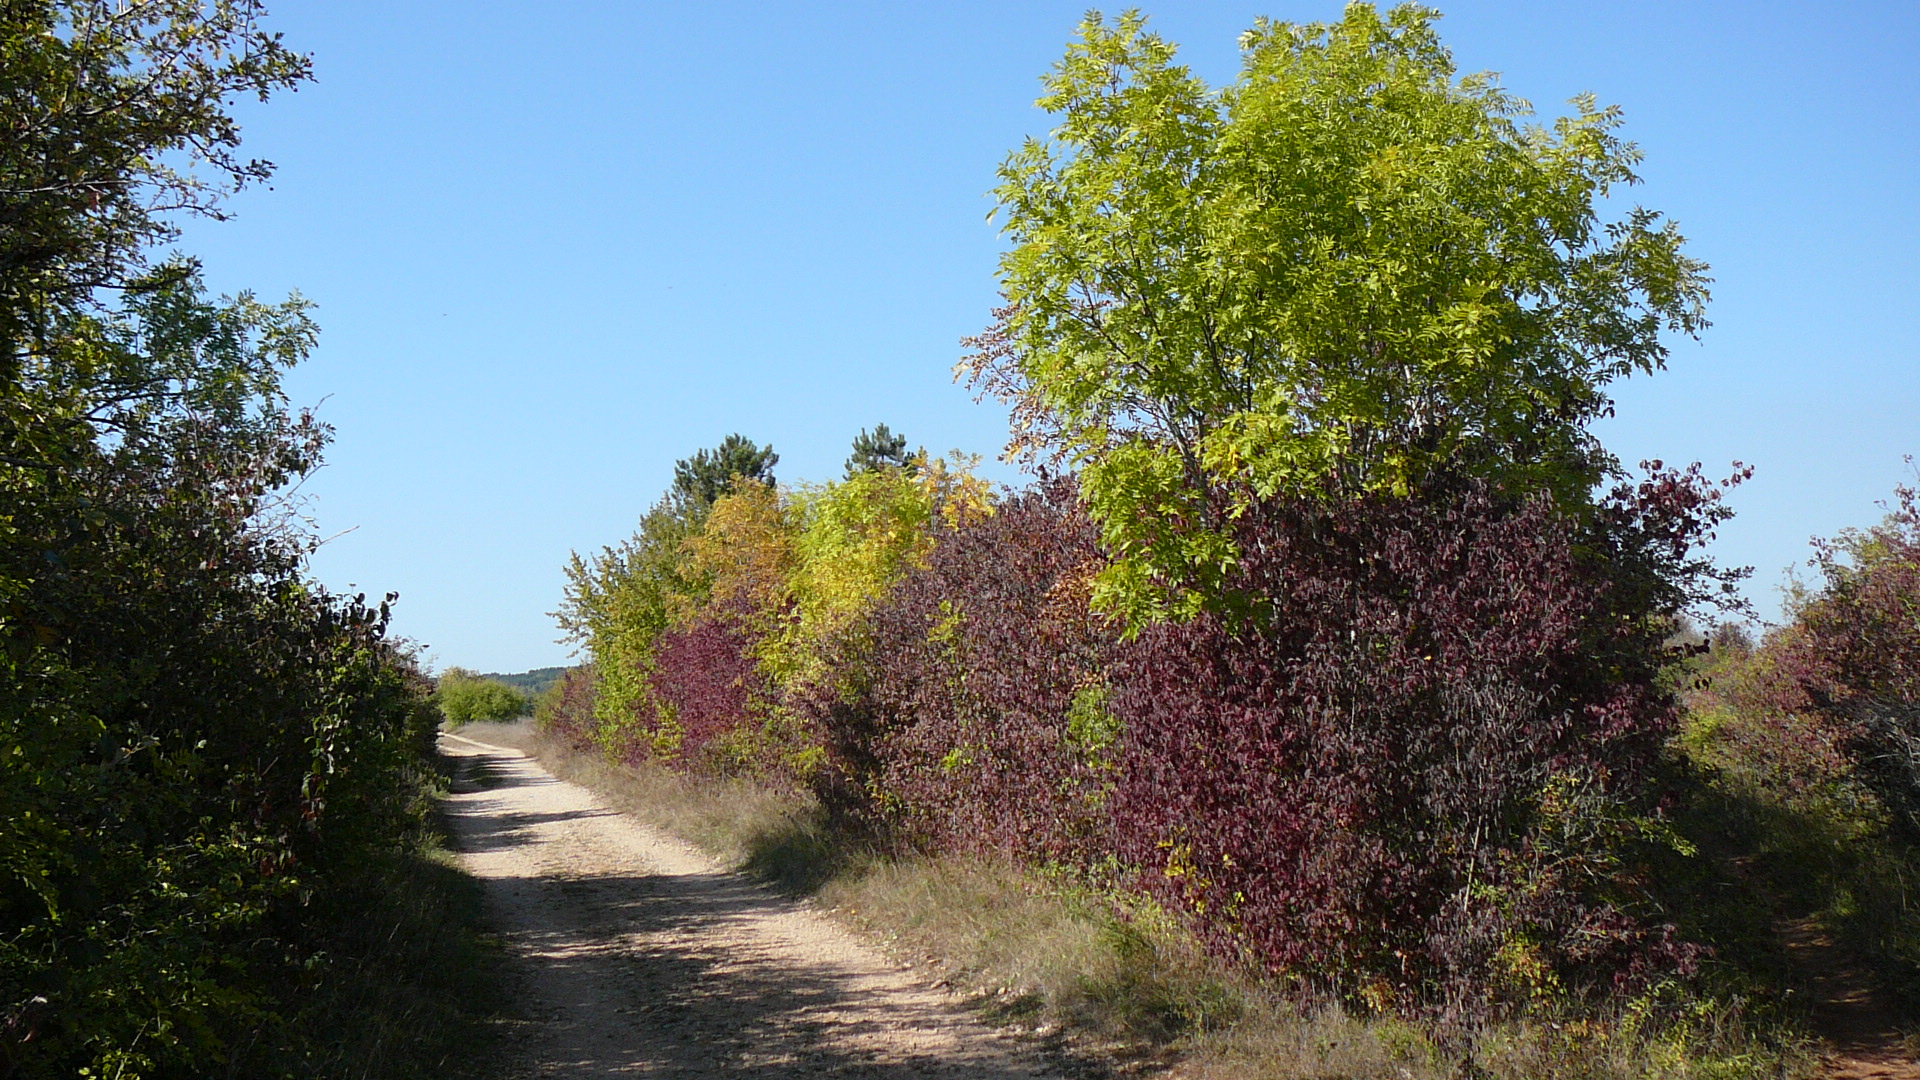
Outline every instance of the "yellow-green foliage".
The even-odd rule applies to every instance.
[[[796,725],[785,703],[814,685],[825,668],[823,649],[860,619],[891,585],[924,559],[938,527],[957,527],[992,513],[992,490],[974,471],[979,457],[956,453],[942,459],[919,455],[906,467],[883,465],[838,481],[783,489],[767,483],[739,482],[710,503],[667,496],[647,514],[632,539],[589,558],[573,557],[560,623],[591,655],[596,683],[593,737],[610,755],[638,746],[667,757],[679,751],[682,731],[672,708],[653,692],[660,637],[716,618],[744,628],[765,683],[754,687],[746,724],[727,739],[755,744],[733,748],[730,757],[756,757],[755,746],[804,773],[812,737]]]
[[[762,648],[762,660],[773,679],[790,690],[812,685],[825,670],[821,649],[834,636],[854,627],[891,585],[923,561],[933,545],[933,527],[938,520],[952,527],[992,512],[991,491],[973,472],[979,458],[955,452],[950,458],[918,457],[911,469],[883,468],[858,473],[845,481],[803,486],[790,495],[789,514],[797,529],[788,586],[793,612],[779,633],[769,637]]]
[[[703,595],[683,597],[679,620],[685,624],[719,611],[744,620],[764,633],[785,609],[798,560],[794,507],[773,485],[751,484],[716,501],[701,531],[687,540],[682,548],[689,578],[704,584]]]
[[[982,458],[976,454],[968,454],[956,449],[946,457],[930,458],[923,452],[913,460],[913,477],[938,515],[948,527],[957,529],[993,514],[995,502],[992,486],[975,472]]]
[[[590,559],[574,554],[565,570],[568,582],[560,609],[554,614],[569,638],[585,647],[595,672],[595,736],[605,750],[614,751],[643,723],[650,742],[672,741],[672,732],[653,723],[657,715],[647,688],[655,640],[675,624],[676,613],[686,611],[703,591],[699,580],[689,577],[682,550],[688,538],[698,532],[704,520],[705,507],[668,495],[643,516],[634,535],[617,547],[606,547]]]
[[[925,491],[903,470],[883,469],[859,473],[846,481],[804,486],[793,494],[793,513],[800,526],[796,540],[797,561],[788,580],[795,616],[778,636],[768,641],[763,655],[770,671],[785,684],[809,682],[820,672],[819,646],[829,635],[852,624],[899,577],[922,560],[931,544],[932,504]]]
[[[446,722],[456,726],[475,721],[506,721],[525,714],[532,708],[528,697],[510,686],[497,680],[485,678],[464,668],[452,667],[440,676],[434,695],[434,701]]]
[[[1608,409],[1610,380],[1663,367],[1670,335],[1703,329],[1708,278],[1674,226],[1642,207],[1601,221],[1606,193],[1635,183],[1640,151],[1618,134],[1620,111],[1583,94],[1571,114],[1544,126],[1492,77],[1459,74],[1428,7],[1349,4],[1336,24],[1297,24],[1260,19],[1241,39],[1239,79],[1209,86],[1132,10],[1109,22],[1094,12],[1042,84],[1052,135],[1027,140],[1001,164],[998,219],[1009,242],[998,271],[1005,304],[959,373],[1011,405],[1014,454],[1078,461],[1085,500],[1115,557],[1095,598],[1132,621],[1195,613],[1220,586],[1210,575],[1236,552],[1203,490],[1237,503],[1279,494],[1407,494],[1447,476],[1484,476],[1509,491],[1550,490],[1564,507],[1586,506],[1609,464],[1587,431]]]

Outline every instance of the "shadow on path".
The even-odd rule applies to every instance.
[[[742,876],[725,872],[595,803],[584,790],[553,780],[521,755],[450,746],[459,756],[459,780],[447,808],[464,860],[485,883],[506,943],[528,963],[540,1034],[533,1064],[519,1075],[705,1077],[756,1080],[805,1076],[869,1077],[878,1080],[948,1077],[1008,1078],[1038,1075],[1001,1037],[979,1026],[943,995],[924,988],[797,905]]]

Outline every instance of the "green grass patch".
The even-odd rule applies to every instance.
[[[329,900],[325,959],[301,994],[302,1006],[290,1023],[307,1035],[302,1075],[366,1078],[472,1077],[486,1075],[485,1065],[504,1033],[509,1003],[502,980],[503,956],[496,939],[486,932],[479,884],[464,873],[438,843],[427,838],[413,850],[391,856],[384,866],[373,867],[357,889]]]

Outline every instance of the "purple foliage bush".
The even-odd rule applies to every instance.
[[[1662,742],[1676,721],[1676,705],[1659,683],[1663,638],[1703,567],[1689,553],[1721,514],[1717,493],[1694,473],[1665,473],[1614,498],[1585,526],[1541,499],[1516,504],[1479,488],[1417,499],[1268,503],[1237,525],[1242,558],[1230,584],[1241,605],[1183,624],[1154,625],[1115,657],[1110,707],[1126,733],[1113,810],[1116,850],[1151,891],[1188,913],[1216,950],[1377,1007],[1424,1004],[1465,1019],[1496,1004],[1687,967],[1691,955],[1642,901],[1633,850],[1661,831],[1652,792]]]
[[[1222,603],[1196,621],[1149,626],[1131,643],[1088,607],[1091,579],[1105,563],[1070,478],[1010,498],[989,521],[942,534],[926,566],[909,575],[840,646],[830,695],[808,704],[831,764],[814,778],[823,800],[842,817],[908,846],[1088,864],[1116,857],[1142,887],[1185,914],[1218,953],[1351,1000],[1472,1020],[1502,1006],[1684,973],[1696,959],[1649,897],[1645,867],[1673,839],[1662,818],[1662,748],[1678,717],[1662,678],[1674,616],[1715,579],[1697,546],[1724,513],[1714,484],[1657,466],[1653,477],[1579,516],[1472,486],[1411,499],[1264,502],[1235,525],[1241,557]]]
[[[907,575],[876,608],[865,626],[842,641],[829,693],[806,704],[828,752],[828,765],[815,776],[816,791],[839,817],[907,845],[956,851],[997,851],[1042,861],[1086,857],[1101,847],[1105,831],[1105,801],[1115,769],[1111,731],[1105,731],[1100,663],[1115,634],[1088,606],[1089,580],[1101,565],[1095,528],[1082,512],[1072,479],[1052,479],[1006,500],[992,516],[975,525],[941,532],[926,565]]]
[[[594,746],[596,681],[592,665],[582,665],[566,670],[555,685],[547,690],[536,704],[535,723],[539,729],[557,736],[576,749],[583,750]]]
[[[735,773],[756,764],[741,755],[748,749],[741,739],[751,721],[749,708],[755,689],[766,681],[752,652],[753,639],[739,619],[707,616],[684,628],[665,633],[658,639],[649,684],[658,708],[679,727],[679,747],[669,762],[677,771],[724,775]]]

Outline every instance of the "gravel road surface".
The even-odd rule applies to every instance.
[[[494,923],[523,974],[530,1022],[499,1069],[502,1077],[648,1076],[678,1078],[860,1077],[875,1080],[1009,1080],[1047,1075],[1042,1062],[1017,1040],[973,1021],[957,1001],[805,907],[718,865],[701,852],[607,808],[585,789],[556,779],[521,752],[449,734],[440,743],[459,768],[447,808],[462,863],[485,884]]]

